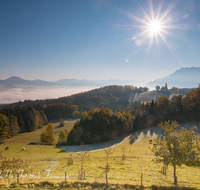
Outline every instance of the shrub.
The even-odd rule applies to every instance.
[[[52,124],[53,123],[49,123],[46,129],[46,132],[43,132],[40,137],[40,141],[44,143],[50,145],[51,143],[51,145],[56,143],[56,140],[54,132],[54,128]]]

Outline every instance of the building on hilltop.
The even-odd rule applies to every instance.
[[[160,91],[157,91],[156,98],[157,101],[159,97],[160,96],[164,95],[167,96],[169,99],[170,94],[171,94],[169,90],[168,89],[167,83],[166,82],[165,86],[162,87]]]
[[[168,89],[167,84],[166,82],[165,87],[164,85],[161,89],[161,91],[166,91],[167,93]]]

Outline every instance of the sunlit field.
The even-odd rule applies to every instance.
[[[4,151],[2,155],[12,159],[13,157],[20,158],[29,161],[29,167],[33,169],[33,172],[28,176],[23,176],[19,179],[20,183],[34,182],[37,183],[45,181],[57,183],[65,182],[65,171],[67,177],[66,179],[68,183],[78,182],[101,183],[105,183],[106,181],[105,165],[107,161],[105,150],[102,150],[87,152],[83,160],[83,167],[85,170],[85,179],[78,179],[78,172],[81,167],[81,153],[72,153],[73,165],[68,166],[68,158],[70,158],[70,153],[64,151],[60,148],[55,146],[37,145],[29,145],[30,142],[39,142],[40,134],[45,130],[46,126],[43,128],[33,132],[21,134],[7,140],[5,145],[0,144],[0,149]],[[145,132],[137,132],[132,135],[127,136],[121,143],[117,144],[111,148],[111,153],[108,158],[108,162],[110,165],[110,170],[107,175],[108,175],[108,184],[120,184],[141,185],[141,174],[143,175],[142,184],[145,187],[150,187],[151,185],[173,187],[173,168],[169,165],[166,175],[161,173],[161,164],[157,164],[153,161],[154,156],[149,147],[153,147],[153,144],[149,144],[149,140],[154,139],[157,135],[151,131],[159,131],[157,127],[150,131],[152,132],[143,131]],[[198,168],[182,166],[184,167],[177,169],[178,185],[181,187],[191,187],[196,189],[200,189],[200,169]],[[71,130],[75,121],[71,122],[65,123],[64,127],[58,128],[59,123],[54,123],[56,138],[58,138],[59,132],[65,129]],[[9,184],[17,181],[17,179],[6,178],[4,179],[0,179],[0,184],[8,185]],[[122,156],[123,152],[126,156],[126,160],[122,160]],[[8,150],[4,150],[7,145],[11,148]],[[26,147],[24,151],[22,151],[22,147]]]

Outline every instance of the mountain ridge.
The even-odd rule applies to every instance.
[[[112,79],[108,80],[92,80],[80,79],[82,80],[76,79],[63,79],[56,81],[51,81],[53,82],[38,79],[32,80],[26,80],[21,78],[17,76],[12,76],[4,80],[0,80],[0,85],[14,85],[12,86],[19,85],[24,85],[43,86],[83,86],[92,86],[97,87],[111,85],[132,85],[136,86],[135,83],[139,84],[139,81],[131,80],[124,80],[122,81],[117,79],[115,80]]]
[[[26,80],[21,78],[17,76],[13,76],[9,77],[10,78],[4,80],[0,80],[0,84],[7,85],[32,85],[36,86],[34,85],[49,86],[53,86],[54,84],[50,82],[38,79],[32,80]]]
[[[192,88],[197,87],[200,82],[200,67],[183,67],[165,77],[156,79],[152,81],[151,81],[146,85],[145,85],[138,81],[134,80],[121,80],[117,79],[103,80],[91,80],[81,79],[83,80],[75,79],[62,79],[55,81],[47,81],[38,79],[32,80],[26,80],[21,78],[17,76],[12,76],[7,79],[3,80],[0,80],[0,85],[4,85],[5,88],[13,88],[17,86],[15,85],[42,86],[84,86],[99,87],[113,85],[126,85],[141,86],[154,87],[158,85],[163,86],[167,83],[169,87],[188,88]]]
[[[200,82],[200,67],[184,67],[177,70],[169,75],[165,77],[157,79],[154,80],[149,82],[146,86],[150,87],[154,87],[158,85],[160,86],[164,86],[166,82],[170,87],[186,88],[190,88],[197,87]]]

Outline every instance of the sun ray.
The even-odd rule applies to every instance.
[[[169,16],[169,14],[174,7],[175,7],[176,3],[171,4],[169,5],[167,10],[164,12],[160,18],[161,23],[167,16],[168,14]]]
[[[145,18],[149,21],[147,22],[146,23],[147,25],[150,21],[151,23],[151,19],[152,20],[143,8],[139,3],[140,10],[141,9],[144,14]]]
[[[160,36],[163,41],[168,48],[175,57],[179,62],[180,64],[180,61],[178,57],[176,55],[172,50],[170,46],[167,41],[162,34]]]
[[[154,21],[155,20],[154,16],[154,12],[153,7],[152,0],[150,0],[149,3],[150,8],[151,20]]]
[[[160,2],[158,7],[156,20],[159,20],[160,23],[161,21],[160,22],[159,17],[160,15],[163,2]]]

